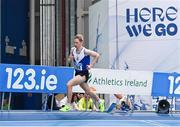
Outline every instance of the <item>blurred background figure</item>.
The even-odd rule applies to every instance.
[[[107,111],[108,112],[109,112],[116,111],[114,112],[119,111],[127,111],[131,110],[132,106],[131,102],[129,98],[127,98],[127,96],[120,94],[114,94],[115,98],[116,96],[116,101],[111,104]]]
[[[87,111],[85,110],[90,111],[97,111],[97,109],[94,104],[92,98],[90,98],[90,96],[86,94],[83,95],[85,96],[81,98],[78,103],[78,110],[81,111]]]

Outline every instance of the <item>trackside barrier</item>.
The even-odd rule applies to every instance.
[[[73,77],[74,73],[74,69],[69,67],[59,67],[39,66],[24,65],[6,64],[0,64],[0,92],[3,92],[2,95],[1,106],[1,110],[3,110],[4,92],[5,92],[10,92],[8,104],[8,109],[10,109],[11,97],[11,92],[15,92],[30,93],[28,92],[35,93],[66,93],[66,85],[69,80]],[[52,102],[53,104],[53,100],[52,98]]]
[[[116,94],[121,93],[128,95],[144,95],[155,96],[176,97],[180,97],[180,74],[176,73],[165,73],[146,71],[135,71],[127,70],[129,71],[122,70],[102,69],[92,69],[90,72],[90,77],[88,81],[88,84],[98,93]],[[79,86],[75,86],[73,90],[75,92],[82,92],[82,90]]]
[[[91,69],[89,78],[88,83],[93,90],[97,93],[108,94],[115,94],[122,93],[128,95],[146,95],[155,96],[176,97],[180,97],[180,73],[163,73],[159,72],[141,71],[130,71],[106,69]],[[8,64],[0,64],[0,92],[2,92],[1,107],[2,111],[3,107],[4,92],[9,92],[8,109],[10,109],[11,97],[11,92],[16,92],[46,93],[48,94],[53,93],[66,93],[66,89],[67,89],[66,85],[69,80],[74,77],[74,69],[69,67],[61,67],[39,66],[24,65]],[[82,92],[81,88],[77,86],[72,90],[75,92]],[[53,98],[51,103],[53,104]],[[52,109],[52,104],[50,108]]]

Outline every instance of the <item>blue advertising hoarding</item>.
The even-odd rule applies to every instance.
[[[66,85],[68,81],[72,78],[74,74],[74,70],[73,68],[65,67],[59,67],[39,66],[35,66],[21,65],[5,64],[1,64],[0,67],[0,77],[1,75],[0,82],[1,82],[0,87],[0,91],[7,92],[24,92],[43,93],[66,93]]]
[[[178,73],[161,73],[155,72],[153,75],[152,91],[152,96],[159,96],[174,97],[180,97],[180,74]]]

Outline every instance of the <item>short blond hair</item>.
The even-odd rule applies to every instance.
[[[73,38],[76,39],[77,39],[82,42],[83,41],[84,41],[83,35],[82,34],[78,34]]]

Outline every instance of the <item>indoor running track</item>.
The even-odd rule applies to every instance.
[[[136,113],[138,112],[132,113],[112,113],[88,112],[68,112],[64,113],[60,112],[50,112],[30,111],[20,111],[22,112],[16,111],[12,111],[8,112],[0,112],[0,126],[33,126],[31,127],[40,126],[44,126],[42,127],[50,126],[48,127],[55,126],[64,126],[62,127],[69,126],[84,126],[82,127],[91,126],[102,126],[102,127],[106,126],[110,127],[110,126],[131,127],[180,127],[180,113],[168,114],[158,114],[150,112],[142,113]]]

